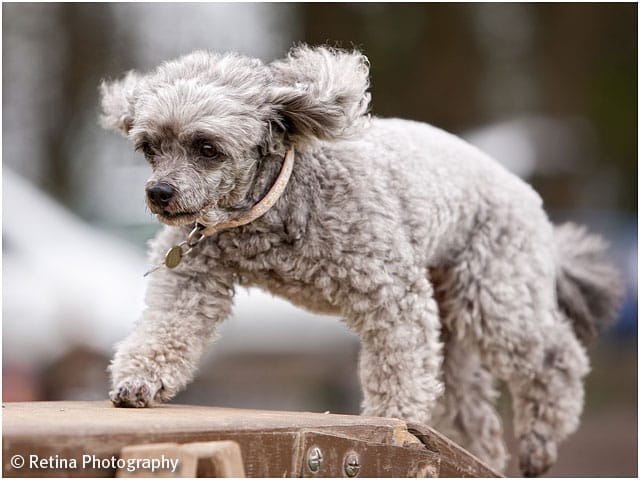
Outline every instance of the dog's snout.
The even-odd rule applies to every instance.
[[[166,183],[158,182],[149,186],[146,190],[147,195],[150,201],[156,205],[162,207],[164,207],[168,205],[175,193],[175,189],[170,185]]]

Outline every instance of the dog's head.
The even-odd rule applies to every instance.
[[[283,155],[291,146],[299,150],[315,140],[333,140],[349,136],[361,125],[369,104],[368,62],[362,54],[323,47],[313,48],[301,46],[291,50],[287,58],[265,65],[261,61],[234,54],[221,55],[199,51],[160,65],[154,72],[144,75],[131,71],[123,79],[102,84],[102,126],[120,131],[130,138],[152,167],[153,172],[146,185],[147,204],[162,222],[172,225],[183,225],[198,220],[208,225],[227,220],[228,212],[243,204],[257,171],[260,158],[272,155]]]

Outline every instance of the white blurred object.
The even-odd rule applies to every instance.
[[[110,349],[113,343],[124,336],[143,306],[144,283],[141,279],[141,273],[145,267],[145,259],[135,248],[85,223],[5,166],[3,173],[3,343],[4,357],[28,363],[45,361],[59,355],[72,345],[83,344],[102,350]]]
[[[86,345],[110,355],[114,343],[125,337],[142,311],[146,281],[141,276],[148,266],[144,257],[133,247],[107,232],[91,226],[73,215],[5,166],[3,173],[3,343],[5,359],[28,364],[39,364],[55,358],[74,345]],[[356,340],[337,319],[311,314],[257,289],[238,289],[234,315],[221,329],[222,337],[213,351],[223,353],[239,350],[269,352],[324,350],[353,344]]]
[[[528,178],[535,174],[554,175],[576,171],[593,160],[595,139],[593,132],[587,121],[579,118],[568,118],[560,119],[530,116],[510,119],[466,132],[462,136],[468,141],[501,163],[512,172],[523,178]]]
[[[338,318],[314,314],[294,306],[287,301],[269,294],[256,288],[238,288],[235,300],[235,307],[231,320],[225,322],[220,330],[222,336],[212,351],[215,355],[235,351],[246,351],[268,353],[295,353],[328,352],[343,349],[358,342],[357,336],[349,331]]]

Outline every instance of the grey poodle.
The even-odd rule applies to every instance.
[[[583,379],[590,369],[584,345],[606,323],[614,319],[621,292],[618,274],[604,259],[605,242],[573,224],[553,227],[543,209],[541,198],[527,185],[480,151],[456,137],[424,123],[369,117],[369,63],[360,52],[298,46],[284,59],[268,64],[246,56],[199,51],[161,65],[149,74],[129,72],[122,80],[102,83],[103,125],[128,135],[154,170],[146,185],[147,205],[166,226],[151,244],[151,262],[165,264],[151,275],[144,314],[129,337],[119,344],[111,366],[113,405],[141,407],[170,399],[192,379],[201,355],[216,336],[216,327],[230,315],[235,286],[257,286],[312,311],[340,315],[361,340],[359,370],[363,393],[362,413],[433,424],[499,470],[507,461],[500,420],[495,409],[496,381],[504,381],[511,392],[521,468],[525,475],[541,475],[556,461],[558,443],[577,429],[584,399]]]

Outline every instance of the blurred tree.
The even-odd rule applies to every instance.
[[[80,140],[77,134],[85,122],[95,122],[98,83],[107,71],[122,71],[129,63],[125,32],[119,32],[109,4],[51,3],[47,4],[3,5],[3,26],[9,33],[9,45],[3,44],[3,57],[13,68],[5,70],[10,86],[24,82],[32,83],[34,90],[30,94],[36,97],[33,104],[14,103],[18,116],[6,119],[11,136],[10,142],[21,143],[20,134],[28,137],[22,141],[38,144],[30,163],[38,164],[39,173],[31,176],[44,188],[68,206],[72,206],[74,189],[72,184],[74,163],[72,150]],[[12,150],[8,160],[11,166],[20,168],[24,160]],[[20,123],[28,109],[40,113],[32,117],[26,131]],[[27,56],[31,53],[44,65],[29,65],[34,59]],[[19,93],[16,87],[2,93]],[[7,103],[15,100],[9,96]],[[29,131],[38,133],[29,135]]]
[[[479,123],[481,116],[476,94],[482,63],[471,29],[471,10],[463,5],[429,4],[414,3],[410,4],[357,4],[345,3],[327,4],[305,3],[299,6],[305,41],[313,44],[328,43],[348,48],[355,47],[362,49],[371,62],[373,113],[382,116],[399,116],[432,123],[447,129],[459,129]]]
[[[47,140],[49,144],[50,160],[48,164],[47,186],[50,191],[67,203],[71,202],[73,190],[67,182],[74,178],[70,170],[75,165],[68,160],[72,157],[71,144],[77,140],[73,134],[85,122],[95,122],[97,87],[106,72],[123,70],[130,62],[127,49],[123,47],[122,37],[114,41],[115,24],[111,6],[107,4],[92,3],[57,4],[56,13],[60,27],[61,43],[67,47],[66,59],[61,88],[65,101],[61,103],[59,112],[59,122],[52,124]]]
[[[579,173],[580,181],[600,181],[592,189],[598,197],[594,203],[607,205],[607,199],[601,196],[607,190],[601,187],[602,180],[616,183],[609,189],[616,192],[617,200],[611,207],[618,207],[630,212],[637,212],[637,130],[638,81],[637,72],[638,44],[637,4],[547,4],[535,6],[538,23],[535,52],[537,67],[542,73],[543,109],[553,115],[582,115],[588,119],[599,141],[598,161],[591,169]]]
[[[637,4],[494,4],[304,3],[297,6],[302,25],[302,40],[312,44],[325,43],[362,49],[371,60],[373,113],[382,116],[396,116],[426,121],[445,129],[459,132],[469,128],[523,115],[546,116],[552,118],[582,117],[592,127],[598,143],[587,147],[597,150],[594,163],[585,158],[577,171],[549,183],[548,179],[534,178],[533,182],[551,208],[586,207],[622,208],[630,213],[637,210]]]

